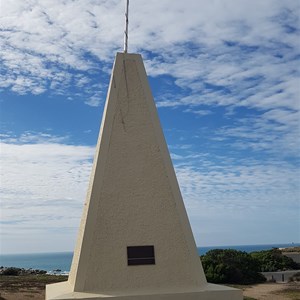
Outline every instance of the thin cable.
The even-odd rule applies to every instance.
[[[128,49],[128,28],[129,20],[128,22],[129,8],[129,0],[126,0],[126,6],[125,19],[125,23],[124,40],[124,53],[127,53]]]

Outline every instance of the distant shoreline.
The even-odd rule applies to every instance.
[[[205,246],[197,246],[197,250],[201,249],[207,252],[208,251],[214,249],[245,249],[244,251],[248,252],[247,248],[248,249],[261,248],[261,249],[265,248],[270,249],[275,248],[279,248],[277,249],[283,248],[300,247],[300,240],[299,242],[287,243],[264,244],[254,244],[232,245],[227,245]],[[66,250],[64,251],[42,252],[35,252],[13,253],[0,253],[0,259],[2,255],[3,256],[7,256],[32,255],[46,255],[51,254],[55,255],[68,253],[72,253],[74,252],[70,250]],[[257,250],[252,250],[254,251],[249,251],[252,252]],[[1,262],[0,260],[0,264],[1,266]]]
[[[300,250],[300,246],[296,246],[292,247],[289,247],[279,248],[280,251],[285,252],[299,252]]]
[[[73,252],[55,252],[53,253],[40,253],[18,254],[0,254],[0,266],[11,267],[15,267],[27,269],[33,269],[44,270],[51,274],[54,270],[61,270],[61,273],[65,274],[69,272],[71,265],[73,254]],[[198,247],[197,248],[199,256],[205,254],[209,251],[215,249],[232,249],[237,250],[244,251],[248,253],[256,251],[269,250],[273,248],[281,248],[300,247],[300,243],[296,243],[292,244],[277,244],[255,245],[247,245],[225,246]]]

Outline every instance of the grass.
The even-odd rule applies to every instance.
[[[4,290],[12,292],[17,292],[25,289],[29,290],[33,293],[37,292],[36,291],[35,289],[42,289],[44,288],[46,284],[54,283],[64,281],[65,281],[69,278],[67,276],[59,275],[58,276],[52,275],[48,275],[44,274],[46,275],[35,275],[7,276],[1,275],[0,278],[0,290]],[[1,294],[0,296],[0,300],[1,300]]]
[[[286,288],[281,291],[277,292],[276,291],[276,295],[283,295],[287,297],[292,300],[298,300],[300,299],[299,294],[300,296],[300,288],[294,287],[288,287],[290,288]]]

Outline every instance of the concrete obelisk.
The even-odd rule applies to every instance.
[[[68,282],[47,285],[46,299],[103,299],[178,300],[210,300],[214,299],[231,300],[242,300],[241,291],[207,283],[198,254],[173,167],[160,124],[154,101],[152,97],[142,59],[139,54],[117,53],[112,74],[89,186]]]

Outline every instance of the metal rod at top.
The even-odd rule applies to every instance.
[[[129,0],[126,0],[126,5],[125,20],[125,24],[124,41],[124,53],[127,53],[128,49],[128,28],[129,20],[128,22],[129,8]]]

